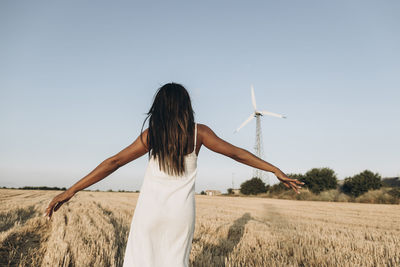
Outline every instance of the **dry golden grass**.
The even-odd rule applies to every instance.
[[[400,206],[396,205],[301,201],[261,198],[251,198],[196,195],[196,224],[190,261],[192,266],[400,266]],[[57,212],[50,222],[41,216],[48,203],[60,191],[29,191],[0,189],[0,266],[121,266],[130,224],[139,193],[93,192],[80,192]]]
[[[260,197],[275,198],[279,199],[300,200],[324,201],[341,202],[369,203],[374,204],[400,204],[400,198],[390,193],[390,191],[396,190],[395,191],[399,190],[398,188],[388,187],[383,187],[377,190],[371,190],[357,197],[353,197],[349,196],[342,192],[338,189],[334,189],[323,191],[319,194],[315,194],[306,188],[301,189],[301,194],[297,194],[292,190],[286,190],[279,192],[275,192],[261,193],[256,196]]]

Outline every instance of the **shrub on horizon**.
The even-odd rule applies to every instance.
[[[267,187],[265,184],[261,179],[257,177],[253,177],[253,178],[242,183],[240,187],[240,191],[242,194],[249,195],[251,194],[254,195],[261,193],[266,193],[269,188],[269,184]]]
[[[310,170],[302,177],[299,180],[305,183],[304,187],[308,188],[312,193],[317,194],[325,190],[334,189],[338,188],[337,187],[337,178],[335,172],[331,169],[327,167],[323,167],[325,168],[314,168]]]
[[[372,189],[373,190],[380,189],[382,186],[381,176],[377,173],[374,173],[369,170],[364,170],[364,171],[351,177],[349,177],[345,178],[344,182],[341,188],[341,190],[345,193],[354,197],[357,197],[367,192]]]

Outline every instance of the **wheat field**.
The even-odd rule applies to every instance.
[[[196,224],[190,259],[190,266],[400,266],[400,205],[394,205],[304,201],[256,198],[196,195]],[[61,191],[45,191],[0,189],[0,266],[122,266],[123,257],[132,217],[139,193],[95,192],[86,191],[78,193],[56,213],[50,222],[41,215],[53,196],[57,195]]]

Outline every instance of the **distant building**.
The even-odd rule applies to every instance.
[[[400,177],[385,177],[387,178],[383,178],[382,181],[385,186],[394,187],[400,187]]]
[[[232,193],[235,195],[239,195],[240,193],[240,189],[232,189]]]
[[[218,190],[207,190],[205,191],[206,195],[212,196],[217,195],[221,195],[221,192]]]

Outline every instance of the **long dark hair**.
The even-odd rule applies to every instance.
[[[166,84],[159,88],[155,95],[152,105],[142,125],[141,134],[146,120],[149,119],[149,123],[147,139],[149,159],[151,157],[158,159],[160,169],[169,174],[179,176],[185,172],[184,157],[186,153],[189,149],[189,145],[195,145],[191,141],[194,137],[194,112],[192,108],[190,97],[186,89],[180,84],[171,82]]]

